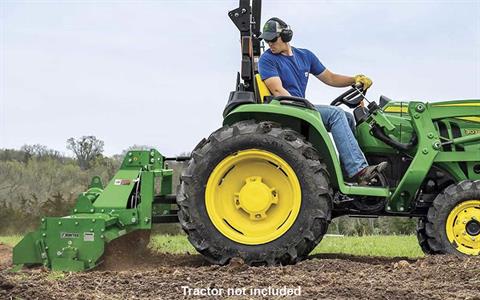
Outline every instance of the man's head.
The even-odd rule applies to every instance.
[[[271,51],[276,54],[280,53],[288,48],[287,43],[291,41],[293,35],[293,31],[290,28],[285,22],[278,18],[275,17],[268,20],[263,27],[263,31],[259,38],[263,39],[267,42],[269,46]]]

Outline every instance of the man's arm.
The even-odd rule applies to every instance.
[[[346,76],[333,73],[327,69],[326,68],[323,72],[316,76],[319,80],[328,85],[334,87],[346,87],[354,84],[355,82],[355,77]]]
[[[265,83],[267,87],[273,95],[274,96],[291,96],[291,95],[283,86],[280,77],[276,76],[275,77],[271,77],[264,80]]]

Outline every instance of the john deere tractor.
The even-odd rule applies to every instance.
[[[269,265],[294,263],[306,257],[322,239],[332,219],[343,215],[368,217],[385,216],[418,217],[417,237],[422,250],[428,254],[447,253],[461,256],[480,255],[480,100],[458,100],[432,103],[417,101],[405,102],[391,100],[383,96],[376,102],[368,102],[362,87],[354,86],[332,101],[331,105],[343,105],[353,110],[356,122],[356,137],[369,163],[389,162],[387,169],[373,178],[365,187],[346,181],[334,145],[323,124],[320,115],[307,99],[282,96],[273,97],[258,75],[257,64],[262,48],[258,39],[261,20],[261,0],[240,0],[239,7],[229,12],[229,16],[240,31],[242,60],[235,91],[231,92],[224,113],[223,126],[198,143],[190,157],[168,159],[155,150],[129,152],[117,174],[105,188],[95,177],[88,191],[80,195],[71,216],[60,218],[43,218],[39,230],[27,235],[14,249],[13,261],[17,266],[39,264],[53,269],[78,271],[92,268],[103,262],[105,249],[111,242],[151,228],[152,223],[179,221],[193,246],[210,261],[217,264],[227,264],[232,257],[239,257],[251,265]],[[183,173],[176,195],[172,195],[172,172],[167,165],[168,160],[188,160],[188,166]]]

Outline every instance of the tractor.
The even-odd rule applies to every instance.
[[[395,216],[418,218],[417,235],[420,247],[427,254],[452,254],[463,257],[480,255],[480,100],[457,100],[431,103],[418,101],[397,101],[381,96],[378,102],[368,101],[361,86],[353,86],[331,102],[334,106],[343,105],[353,110],[356,123],[356,138],[369,163],[389,162],[387,169],[377,175],[365,186],[345,180],[334,144],[323,124],[319,113],[307,99],[288,96],[272,96],[258,73],[257,63],[263,48],[260,40],[261,0],[239,0],[239,7],[229,12],[229,16],[240,32],[241,48],[241,68],[223,113],[223,126],[199,142],[188,157],[165,157],[156,150],[128,152],[118,172],[105,188],[98,177],[94,177],[87,191],[80,194],[70,216],[42,218],[39,230],[26,235],[13,249],[13,261],[16,270],[25,265],[41,264],[54,270],[81,271],[94,268],[104,261],[109,246],[123,239],[133,239],[133,244],[143,242],[134,236],[147,237],[153,223],[179,222],[195,249],[212,263],[224,265],[237,256],[249,265],[267,265],[292,264],[306,258],[322,239],[332,219],[342,216],[366,217]],[[170,160],[189,162],[182,174],[180,183],[173,195],[172,170],[167,167]]]

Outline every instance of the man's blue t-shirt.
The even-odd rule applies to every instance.
[[[305,98],[305,92],[308,81],[308,77],[310,73],[316,76],[322,73],[325,69],[324,65],[319,60],[310,50],[297,48],[292,47],[293,56],[287,56],[280,54],[273,54],[270,49],[269,49],[263,53],[259,60],[259,72],[262,80],[277,76],[281,79],[283,87],[293,96]]]

